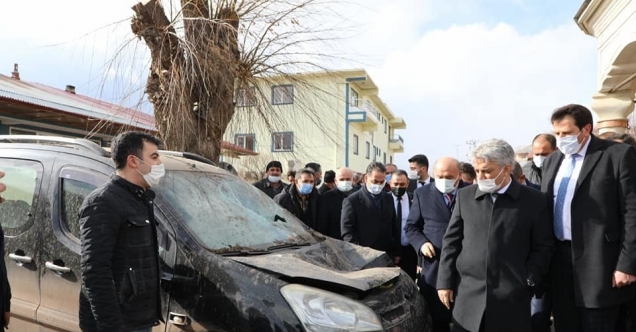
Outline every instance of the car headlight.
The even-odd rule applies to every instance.
[[[377,316],[369,307],[343,296],[330,292],[315,288],[297,284],[289,284],[281,288],[281,293],[293,310],[307,331],[335,332],[354,331],[383,331],[381,321]]]

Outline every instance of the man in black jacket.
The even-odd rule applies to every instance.
[[[319,197],[318,192],[314,185],[315,183],[315,174],[311,168],[305,168],[298,172],[296,178],[296,183],[290,185],[282,192],[274,197],[274,201],[293,214],[308,226],[315,230]]]
[[[2,306],[0,312],[3,313],[0,317],[0,326],[5,326],[3,327],[8,328],[10,320],[10,310],[11,290],[7,275],[6,265],[4,260],[0,260],[0,272],[1,292],[0,305]],[[4,257],[4,232],[0,226],[0,253],[1,257]],[[6,185],[0,182],[0,194],[6,190]],[[4,177],[5,173],[0,170],[0,179]],[[0,202],[1,204],[4,200],[1,195],[0,197]]]
[[[254,182],[252,185],[260,190],[266,194],[271,198],[274,198],[276,195],[281,193],[288,185],[281,180],[282,168],[282,164],[278,161],[270,161],[266,167],[266,175],[268,176],[261,180]]]
[[[151,331],[152,326],[157,325],[161,317],[161,308],[159,288],[159,266],[157,232],[153,211],[154,192],[149,189],[157,186],[164,173],[164,167],[158,153],[159,139],[149,134],[138,132],[124,132],[112,140],[112,155],[116,168],[116,174],[104,185],[98,188],[87,197],[80,208],[81,258],[81,271],[82,283],[79,314],[80,328],[87,332]]]
[[[397,220],[392,197],[384,189],[386,181],[386,168],[381,162],[371,162],[367,168],[363,187],[343,200],[341,219],[341,229],[343,240],[356,244],[387,252],[393,259],[396,265],[400,263],[400,224]]]
[[[341,229],[340,225],[342,205],[343,200],[356,190],[353,187],[353,172],[348,168],[339,168],[335,174],[335,181],[336,189],[327,192],[320,196],[318,211],[318,220],[316,226],[316,230],[325,235],[341,240]]]

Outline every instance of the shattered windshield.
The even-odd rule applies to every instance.
[[[158,197],[191,232],[198,242],[209,249],[220,253],[241,250],[265,249],[274,245],[317,242],[305,228],[304,224],[270,198],[248,183],[230,173],[218,172],[167,171],[156,191]]]

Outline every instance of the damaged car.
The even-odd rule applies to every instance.
[[[199,156],[186,153],[163,151],[162,158],[167,172],[156,192],[155,204],[161,265],[162,321],[152,331],[428,331],[431,325],[424,300],[413,281],[390,261],[385,253],[329,238],[312,230],[265,195],[238,177]],[[81,283],[79,225],[78,210],[85,197],[96,188],[106,182],[115,170],[108,151],[88,140],[37,136],[0,136],[0,169],[7,173],[3,180],[8,188],[3,196],[7,202],[0,204],[0,221],[5,232],[5,261],[13,293],[11,330],[19,331],[78,331],[78,300]]]

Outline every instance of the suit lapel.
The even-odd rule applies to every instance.
[[[544,169],[543,174],[545,180],[546,176],[548,180],[547,188],[545,188],[545,192],[549,194],[551,199],[554,192],[554,183],[559,169],[565,157],[563,153],[559,151],[556,151],[552,154],[555,154],[554,163],[550,163],[549,168]]]
[[[591,172],[594,168],[603,154],[603,150],[601,149],[602,143],[599,139],[594,136],[590,136],[590,143],[587,150],[580,173],[578,177],[575,192],[577,191],[580,186],[587,176],[589,176]]]
[[[451,214],[449,209],[447,205],[441,192],[439,192],[435,186],[431,184],[430,189],[430,194],[434,202],[434,203],[439,211],[442,211],[443,216],[445,219],[449,219]]]

